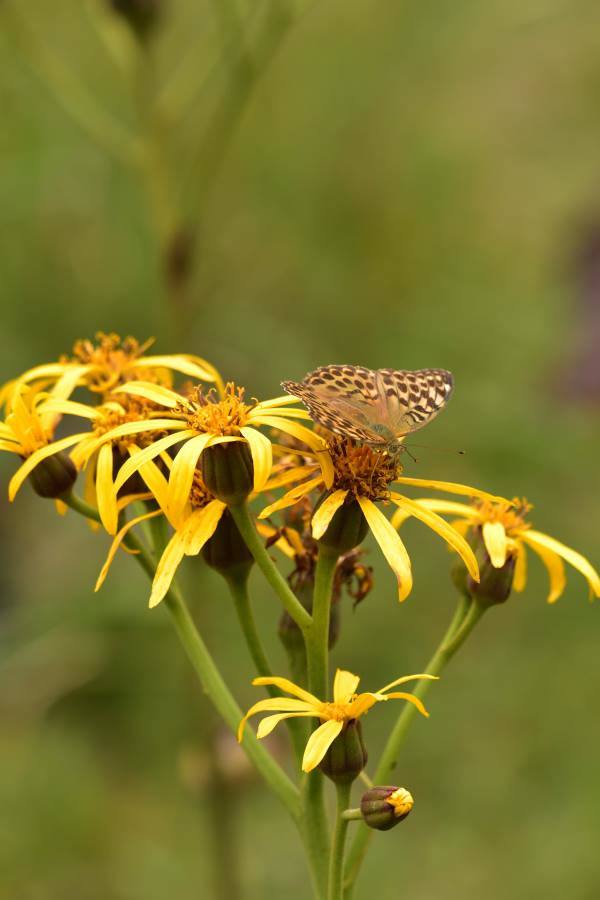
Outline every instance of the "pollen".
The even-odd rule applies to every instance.
[[[153,342],[153,337],[142,344],[135,338],[130,336],[123,339],[117,334],[98,332],[94,341],[87,339],[78,340],[74,345],[71,358],[63,358],[62,362],[73,362],[93,366],[94,370],[87,385],[92,392],[104,394],[110,391],[118,384],[134,378],[164,383],[164,379],[151,370],[137,368],[128,372],[132,363],[141,357]]]
[[[238,435],[240,428],[248,424],[250,411],[254,408],[256,402],[246,403],[244,399],[245,391],[243,387],[236,387],[234,383],[230,382],[226,385],[223,399],[219,400],[216,391],[212,389],[205,393],[201,387],[195,388],[190,398],[192,408],[182,406],[181,411],[186,418],[192,428],[200,432],[206,432],[217,435]]]
[[[352,716],[351,707],[349,703],[341,703],[332,702],[328,703],[323,703],[320,710],[320,717],[327,720],[332,720],[342,722],[349,720]]]
[[[152,402],[131,395],[121,394],[118,403],[110,402],[97,409],[103,413],[94,421],[94,434],[99,437],[121,425],[150,419],[160,411],[159,407]],[[149,430],[145,432],[123,436],[113,441],[113,445],[117,447],[125,455],[128,447],[134,445],[142,449],[161,438],[166,432]]]
[[[203,482],[199,471],[195,469],[189,500],[193,509],[201,509],[208,505],[211,501],[215,499]]]
[[[402,467],[393,455],[376,451],[364,445],[358,445],[346,438],[333,437],[327,446],[334,466],[334,485],[335,489],[348,490],[356,497],[362,496],[374,501],[387,499],[389,486],[402,472]]]
[[[504,527],[507,534],[511,536],[531,527],[530,523],[526,521],[525,517],[533,507],[525,498],[514,497],[512,501],[496,502],[485,500],[475,500],[474,504],[477,508],[481,522],[500,522]]]

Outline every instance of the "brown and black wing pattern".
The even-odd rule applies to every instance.
[[[441,410],[447,402],[453,389],[453,375],[444,369],[427,369],[411,371],[405,370],[382,369],[377,372],[381,391],[385,398],[389,416],[388,425],[397,437],[419,429],[430,422]]]

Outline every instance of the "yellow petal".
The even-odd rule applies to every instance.
[[[507,538],[505,528],[501,522],[484,522],[482,527],[483,539],[493,567],[498,568],[502,568],[506,562],[507,552]]]
[[[100,518],[105,529],[110,534],[116,534],[118,522],[118,514],[113,479],[113,456],[112,445],[104,444],[100,449],[98,456],[96,472],[96,489],[97,505]]]
[[[349,703],[355,693],[361,678],[346,670],[343,670],[338,668],[335,675],[333,687],[333,695],[335,703]]]
[[[115,479],[115,490],[118,492],[126,482],[139,468],[144,463],[157,457],[165,450],[184,440],[192,437],[197,433],[190,429],[179,431],[169,434],[155,442],[140,450],[122,465]]]
[[[105,562],[98,577],[94,590],[97,592],[102,585],[108,573],[111,564],[124,538],[130,529],[142,521],[161,514],[160,510],[149,512],[134,518],[125,524],[115,536],[112,542]]]
[[[415,478],[400,476],[395,479],[395,483],[399,483],[417,487],[432,488],[450,493],[480,498],[497,502],[507,502],[505,498],[497,496],[481,490],[457,483],[426,479]]]
[[[432,498],[421,498],[412,502],[414,502],[423,507],[436,513],[449,514],[472,519],[477,517],[477,512],[475,508],[458,502]],[[399,507],[392,517],[391,522],[396,529],[412,514]]]
[[[555,553],[579,571],[586,579],[596,597],[600,597],[600,576],[596,570],[583,555],[568,547],[552,537],[534,530],[527,530],[521,533],[521,538],[537,550],[541,546]]]
[[[238,742],[241,742],[246,723],[250,717],[260,712],[272,712],[270,711],[312,713],[317,714],[311,705],[291,698],[271,698],[259,701],[251,707],[240,722],[237,736]]]
[[[547,570],[550,582],[550,590],[546,601],[551,604],[557,601],[564,592],[566,585],[566,576],[565,567],[562,558],[554,552],[539,544],[531,543],[530,546],[538,555],[544,564]],[[524,542],[527,542],[527,532],[523,532],[520,539]]]
[[[270,734],[279,722],[286,719],[300,717],[313,717],[317,714],[313,712],[289,712],[287,713],[280,713],[263,718],[260,722],[257,729],[257,736],[260,740]]]
[[[164,355],[144,356],[132,364],[132,368],[163,367],[179,372],[201,381],[214,382],[222,381],[216,369],[207,361],[193,355],[183,354]]]
[[[170,474],[169,483],[168,508],[174,521],[178,522],[188,501],[197,464],[202,452],[212,442],[214,435],[205,433],[192,438],[179,449]]]
[[[312,535],[315,540],[319,540],[324,535],[328,528],[334,515],[343,504],[348,492],[347,490],[336,490],[323,501],[312,518]]]
[[[397,493],[390,493],[392,501],[418,519],[442,537],[461,557],[473,579],[479,582],[479,567],[472,549],[465,539],[449,524],[434,511]]]
[[[516,558],[513,582],[513,589],[517,592],[522,592],[526,586],[527,576],[527,553],[525,545],[521,540],[514,541],[514,546],[516,553]],[[557,557],[560,564],[563,568],[563,576],[564,574],[564,567],[561,560]]]
[[[403,699],[413,704],[418,709],[420,713],[426,717],[430,716],[420,699],[410,693],[400,692],[392,692],[387,695],[389,699]]]
[[[80,434],[71,435],[39,449],[26,459],[13,476],[9,483],[8,492],[9,500],[12,502],[18,491],[27,477],[36,467],[42,461],[58,452],[67,448],[88,437],[88,433],[78,433]]]
[[[113,392],[114,395],[126,394],[143,398],[169,408],[174,408],[183,404],[187,406],[188,402],[186,398],[172,390],[163,386],[143,381],[132,381],[118,386]]]
[[[322,478],[320,476],[295,487],[278,500],[261,511],[258,515],[259,519],[267,518],[274,512],[293,505],[315,488],[322,484]]]
[[[240,432],[248,442],[252,458],[254,471],[254,491],[260,491],[264,487],[271,473],[273,462],[271,443],[264,435],[255,429],[248,426],[240,427]]]
[[[412,577],[410,559],[405,547],[398,534],[384,514],[379,510],[371,500],[359,496],[358,501],[372,532],[389,564],[397,578],[399,590],[399,598],[401,602],[409,595],[412,588]]]
[[[318,709],[320,709],[322,705],[321,701],[312,694],[294,683],[287,678],[275,676],[261,676],[253,679],[252,684],[256,686],[260,686],[273,685],[290,694],[312,705]]]
[[[159,561],[153,581],[151,594],[148,607],[153,608],[159,604],[168,592],[177,569],[184,556],[184,548],[182,536],[179,532],[175,532],[166,547]]]
[[[383,694],[392,688],[408,682],[412,680],[439,680],[439,677],[426,673],[418,673],[401,677],[393,681],[380,689],[378,693]]]
[[[206,507],[195,511],[186,522],[182,532],[184,540],[184,551],[186,555],[197,555],[205,544],[213,535],[226,507],[222,501],[215,499],[208,503]]]
[[[310,416],[307,411],[303,409],[270,407],[266,409],[260,403],[258,407],[254,407],[255,410],[261,409],[271,416],[283,416],[287,418],[299,419],[312,421]]]
[[[282,417],[272,416],[269,414],[264,414],[260,411],[255,414],[251,411],[249,418],[255,424],[260,424],[271,427],[292,435],[315,451],[324,449],[326,443],[315,432],[297,423]]]
[[[311,735],[306,746],[302,762],[302,771],[309,772],[319,765],[332,743],[339,735],[343,728],[343,722],[334,720],[328,720],[317,728]]]
[[[287,485],[294,482],[303,481],[308,475],[312,475],[316,470],[316,466],[301,465],[292,467],[284,470],[278,474],[274,475],[264,486],[263,490],[266,491]]]
[[[69,400],[52,398],[47,400],[43,404],[43,412],[48,413],[64,415],[72,415],[93,420],[99,417],[98,409],[79,402]]]
[[[274,407],[291,405],[299,402],[298,398],[286,394],[275,398],[260,402],[258,405],[260,411],[270,409]]]

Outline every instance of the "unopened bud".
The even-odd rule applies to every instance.
[[[34,490],[41,497],[54,499],[59,498],[71,489],[77,478],[77,470],[71,458],[64,451],[60,451],[46,458],[39,463],[28,476]]]
[[[408,816],[414,806],[414,801],[410,792],[403,788],[394,786],[375,786],[364,793],[361,802],[361,811],[365,824],[374,829],[385,831],[391,829]]]
[[[352,499],[343,503],[336,511],[326,531],[319,542],[329,549],[341,554],[346,553],[362,543],[368,531],[368,524],[360,507],[356,500]],[[327,493],[320,498],[316,510],[326,497]]]
[[[229,511],[225,509],[212,537],[208,540],[202,549],[201,554],[205,562],[225,577],[238,577],[245,580],[249,573],[254,561]]]
[[[254,468],[250,451],[247,444],[241,441],[217,444],[207,448],[202,454],[202,479],[208,490],[212,495],[228,505],[237,505],[244,502],[253,489]]]
[[[360,720],[356,719],[347,722],[338,737],[332,743],[320,764],[319,768],[324,774],[337,784],[345,784],[353,782],[367,764],[368,754],[362,738],[362,730]]]
[[[486,608],[506,602],[511,593],[516,559],[512,554],[508,556],[503,566],[499,568],[494,567],[484,542],[481,527],[469,529],[468,539],[475,553],[479,567],[480,575],[480,581],[476,582],[468,575],[466,581],[467,590],[470,595],[480,607]]]

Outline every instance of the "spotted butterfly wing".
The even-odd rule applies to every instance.
[[[444,406],[452,390],[453,382],[451,373],[438,369],[429,369],[412,371],[385,369],[373,371],[362,366],[323,366],[308,374],[302,382],[283,382],[282,386],[286,391],[302,400],[315,420],[325,428],[348,438],[380,448],[392,445],[406,434],[422,427],[434,418]]]

